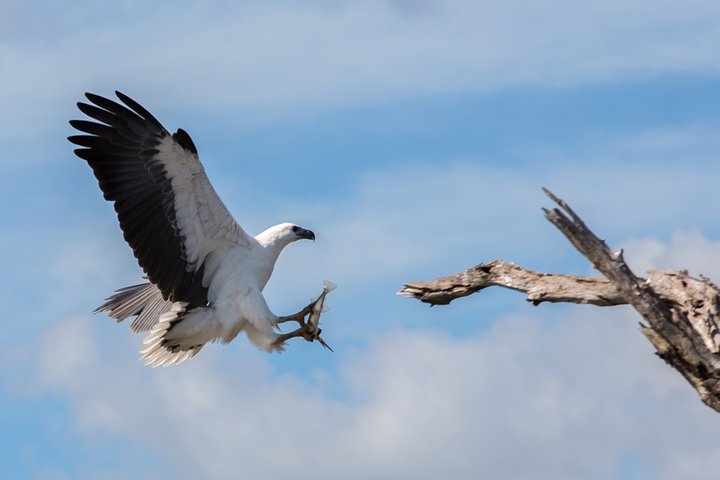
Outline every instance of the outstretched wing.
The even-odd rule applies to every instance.
[[[75,153],[90,164],[106,200],[113,202],[125,238],[149,280],[157,286],[166,300],[186,302],[192,306],[206,306],[208,278],[203,283],[206,256],[228,245],[249,245],[253,241],[234,220],[210,184],[199,160],[196,148],[188,134],[180,128],[172,136],[146,109],[122,93],[115,93],[123,104],[86,92],[86,97],[92,104],[78,103],[79,109],[97,122],[75,119],[69,123],[84,134],[68,137],[69,141],[80,146]]]

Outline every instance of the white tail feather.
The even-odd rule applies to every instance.
[[[133,321],[130,328],[134,332],[149,331],[157,322],[160,315],[170,310],[172,302],[165,300],[157,287],[149,282],[120,289],[107,299],[106,303],[97,308],[95,312],[107,311],[109,317],[119,322],[131,316],[138,315]]]

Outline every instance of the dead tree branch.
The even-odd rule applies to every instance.
[[[431,281],[406,283],[404,289],[397,293],[419,299],[422,302],[434,305],[445,305],[455,299],[469,295],[491,286],[498,286],[527,293],[527,300],[535,305],[545,302],[563,302],[604,306],[628,304],[609,280],[601,277],[587,277],[536,272],[502,260],[495,260],[491,262],[477,265],[463,272],[435,279]]]
[[[655,347],[659,356],[681,373],[696,390],[705,404],[720,413],[720,289],[707,279],[690,277],[687,272],[651,271],[646,279],[635,276],[624,260],[622,250],[613,253],[585,224],[566,203],[544,188],[545,193],[559,206],[550,210],[544,209],[545,215],[568,239],[605,277],[587,277],[541,273],[526,269],[511,263],[498,260],[472,267],[464,272],[428,281],[407,283],[399,293],[433,305],[443,305],[491,286],[499,286],[527,293],[527,300],[537,305],[543,302],[565,302],[603,306],[630,304],[640,313],[648,324],[641,323],[641,331]]]

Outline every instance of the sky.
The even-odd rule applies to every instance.
[[[623,248],[632,270],[681,269],[720,280],[720,227],[715,218],[720,170],[720,5],[715,0],[495,1],[375,0],[104,2],[86,0],[25,2],[0,0],[0,177],[3,333],[0,339],[0,464],[7,479],[213,478],[318,479],[713,479],[720,465],[720,419],[681,377],[657,358],[638,328],[639,317],[632,309],[550,304],[533,307],[518,293],[494,288],[434,309],[395,294],[405,281],[426,280],[498,258],[550,273],[597,274],[542,215],[545,186],[566,200],[611,248]],[[70,119],[83,117],[75,105],[87,91],[110,97],[119,89],[144,105],[170,130],[184,128],[192,137],[212,183],[240,224],[251,234],[286,220],[314,230],[318,240],[293,244],[283,253],[265,293],[271,309],[279,315],[295,312],[320,293],[324,279],[339,285],[328,297],[322,335],[336,352],[296,339],[283,354],[265,354],[241,336],[228,346],[210,345],[183,365],[152,370],[138,361],[142,338],[92,310],[117,288],[137,283],[142,275],[87,165],[72,154]]]

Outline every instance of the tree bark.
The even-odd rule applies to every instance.
[[[499,286],[527,293],[527,300],[536,305],[545,302],[564,302],[602,306],[631,304],[648,323],[641,323],[641,331],[655,347],[658,355],[683,375],[696,390],[705,404],[720,413],[720,289],[706,278],[693,278],[683,271],[651,271],[646,279],[635,276],[624,260],[622,250],[613,253],[603,241],[598,238],[563,200],[544,188],[545,193],[559,206],[550,210],[544,209],[545,215],[592,264],[605,277],[586,277],[536,272],[511,263],[498,260],[472,267],[464,272],[428,281],[406,283],[399,293],[433,305],[443,305],[491,286]]]

